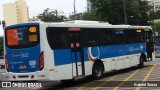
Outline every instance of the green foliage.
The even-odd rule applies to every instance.
[[[94,12],[93,11],[91,12],[83,12],[82,15],[81,19],[86,20],[96,20],[96,18],[94,18]]]
[[[91,20],[106,21],[112,24],[123,24],[125,23],[124,10],[124,4],[123,0],[91,0],[92,6],[91,16],[92,16]],[[150,9],[151,7],[149,6],[147,1],[135,0],[125,0],[126,12],[126,13],[128,24],[139,25],[148,25],[149,18],[147,13]]]
[[[50,11],[50,9],[48,8],[46,9],[45,9],[43,13],[42,13],[37,16],[41,21],[48,22],[60,22],[65,20],[66,18],[67,17],[63,15],[59,15],[61,14],[56,10],[54,11]]]
[[[160,22],[156,22],[158,23],[155,23],[155,27],[156,31],[160,31]]]
[[[160,19],[160,10],[156,12],[153,12],[155,11],[150,12],[150,18],[151,20]]]

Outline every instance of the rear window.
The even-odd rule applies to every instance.
[[[37,44],[38,42],[39,44],[39,30],[37,26],[32,26],[28,27],[21,27],[8,29],[5,31],[6,37],[6,45],[10,48],[20,48],[33,46]]]

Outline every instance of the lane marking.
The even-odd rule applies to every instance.
[[[80,90],[89,85],[93,83],[94,82],[96,81],[92,81],[82,86],[75,90]]]
[[[6,75],[6,73],[1,73],[2,75]]]
[[[110,81],[117,77],[119,75],[116,75],[114,76],[109,79],[105,82],[92,89],[92,90],[96,90],[107,83],[109,82],[106,82],[108,81]]]
[[[140,69],[136,69],[138,70],[134,71],[134,73],[133,73],[123,80],[124,81],[119,84],[117,84],[119,85],[112,90],[118,90],[120,86],[121,86],[127,81],[140,71]]]
[[[132,77],[137,73],[138,73],[140,69],[137,69],[136,71],[127,78],[121,83],[116,87],[115,86],[114,90],[119,90],[117,89]],[[157,64],[153,64],[152,68],[150,69],[148,73],[143,80],[144,81],[146,81],[156,66]],[[95,82],[96,81],[93,81],[89,82],[89,83],[82,86],[75,90],[80,90],[84,88],[84,87],[89,85]],[[106,84],[108,82],[105,82],[99,85],[97,85],[99,86],[94,88],[91,90],[98,90],[96,89],[100,88],[101,85],[102,86]],[[106,81],[110,81],[119,75],[116,75],[112,77],[108,80]],[[136,90],[140,90],[140,87],[137,87]],[[159,62],[158,65],[159,64],[160,64]]]
[[[150,69],[148,73],[143,80],[144,81],[146,81],[156,66],[158,64],[154,64],[151,69]]]
[[[158,64],[154,64],[148,72],[146,76],[143,78],[142,83],[148,79],[148,77],[149,77],[156,66]],[[134,90],[140,90],[141,87],[136,87],[136,89]]]
[[[78,89],[75,90],[82,90],[85,87],[97,81],[97,80],[92,81],[80,87]],[[109,80],[111,80],[114,79],[117,76],[119,75],[111,76],[111,78]],[[109,81],[107,80],[107,81]]]

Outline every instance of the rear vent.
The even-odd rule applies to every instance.
[[[22,76],[18,76],[18,78],[28,78],[30,76],[26,75],[20,75]]]

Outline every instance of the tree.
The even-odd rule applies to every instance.
[[[150,12],[152,7],[150,6],[149,6],[148,2],[144,0],[145,1],[139,0],[134,0],[139,3],[137,3],[138,7],[137,5],[138,9],[137,11],[139,12],[137,12],[139,19],[138,17],[139,25],[148,25],[149,24],[148,21],[150,20],[149,17],[148,12]]]
[[[158,23],[155,23],[155,27],[156,31],[160,31],[160,22],[156,22]]]
[[[94,11],[86,12],[88,11],[84,12],[83,11],[81,19],[86,20],[98,20],[99,21],[94,14]]]
[[[154,11],[150,12],[150,18],[151,20],[160,19],[160,10],[155,12]]]
[[[91,11],[94,17],[92,18],[100,21],[106,21],[112,24],[124,24],[125,22],[124,17],[125,19],[124,14],[124,4],[123,0],[91,0],[92,6],[92,11]],[[128,23],[128,24],[141,25],[147,25],[148,23],[149,18],[147,13],[150,9],[151,7],[148,5],[147,1],[135,0],[125,0],[126,12],[126,16]]]
[[[66,18],[67,17],[63,15],[59,15],[61,14],[56,10],[52,11],[48,11],[51,9],[48,8],[46,9],[45,9],[43,13],[42,13],[37,16],[41,21],[48,22],[60,22],[65,20]]]

